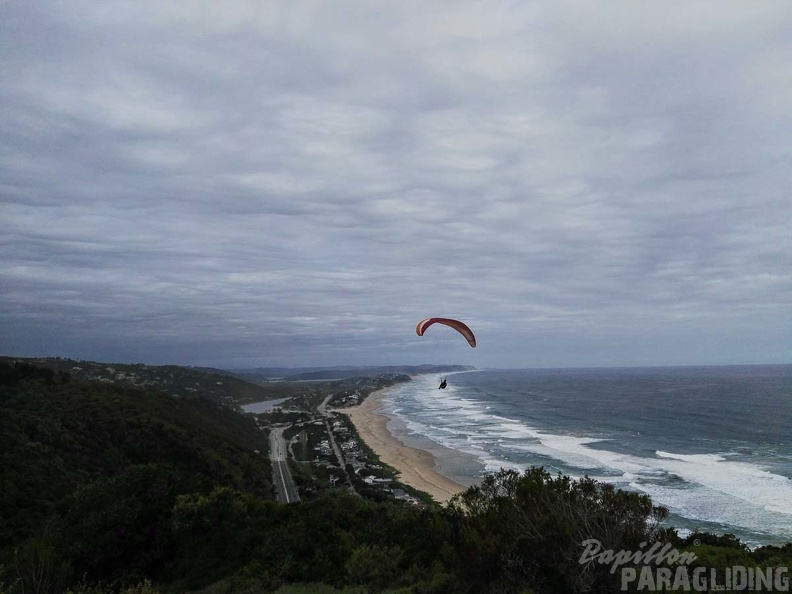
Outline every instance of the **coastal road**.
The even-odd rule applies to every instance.
[[[270,434],[270,458],[272,462],[273,474],[273,478],[276,489],[278,500],[283,503],[287,503],[301,501],[288,468],[286,444],[283,435],[284,427],[277,428],[273,428]]]

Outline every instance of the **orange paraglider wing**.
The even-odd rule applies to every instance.
[[[428,327],[436,323],[442,324],[451,327],[463,335],[472,348],[476,346],[476,339],[473,333],[467,325],[460,321],[454,319],[433,317],[425,319],[417,324],[416,331],[419,336],[422,336]]]

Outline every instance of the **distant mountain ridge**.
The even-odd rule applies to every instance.
[[[475,370],[475,366],[465,365],[425,365],[373,366],[346,366],[318,368],[272,368],[234,369],[228,371],[238,377],[248,378],[252,381],[260,381],[272,379],[281,379],[285,381],[330,380],[343,379],[353,377],[371,377],[387,375],[412,375],[469,371]]]
[[[92,381],[140,389],[161,391],[173,396],[183,398],[202,398],[232,407],[293,395],[301,390],[298,383],[290,386],[288,382],[313,381],[331,381],[352,378],[370,378],[382,376],[413,375],[475,370],[471,365],[428,365],[308,367],[270,367],[228,370],[219,368],[96,362],[55,357],[35,358],[0,356],[0,362],[12,363],[18,361],[50,369],[57,373],[66,374],[77,380]]]

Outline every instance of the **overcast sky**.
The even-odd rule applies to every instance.
[[[0,284],[0,354],[61,356],[106,361],[228,366],[463,363],[484,367],[558,367],[792,362],[792,10],[788,1],[366,2],[0,0]],[[418,338],[415,323],[432,315],[467,321],[479,339],[475,350],[449,328],[435,326]]]

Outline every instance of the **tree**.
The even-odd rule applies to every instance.
[[[401,548],[397,546],[391,547],[382,547],[378,545],[371,546],[364,544],[355,549],[346,565],[347,572],[351,582],[366,586],[373,593],[380,592],[387,587],[395,584],[402,570],[400,566],[403,559]]]
[[[653,506],[649,496],[626,492],[587,477],[576,481],[560,474],[555,478],[542,468],[533,467],[522,474],[507,469],[488,476],[481,483],[456,496],[450,504],[450,511],[455,517],[460,544],[456,570],[468,580],[481,584],[482,591],[518,591],[526,585],[533,585],[559,592],[579,592],[609,587],[614,577],[602,566],[580,563],[584,540],[597,539],[605,550],[637,550],[641,542],[648,542],[662,534],[658,526],[667,514],[667,509]]]

